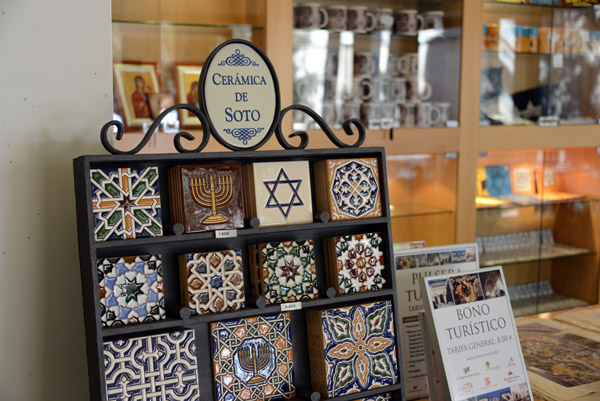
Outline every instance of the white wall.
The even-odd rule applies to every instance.
[[[80,401],[89,399],[80,278],[78,263],[72,165],[72,158],[84,154],[104,154],[99,141],[99,128],[112,117],[110,0],[1,0],[0,5],[0,401]]]

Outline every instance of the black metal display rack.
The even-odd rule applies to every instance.
[[[384,148],[345,148],[337,149],[228,152],[224,153],[144,155],[83,156],[74,160],[74,166],[79,248],[84,309],[91,401],[107,400],[104,368],[103,341],[142,336],[184,329],[195,330],[200,394],[200,400],[215,400],[210,334],[210,322],[277,313],[282,309],[280,305],[265,305],[264,300],[247,298],[246,308],[234,311],[201,315],[190,315],[190,310],[182,306],[180,293],[178,255],[187,253],[226,249],[241,249],[246,295],[251,294],[250,270],[248,260],[248,245],[273,241],[313,239],[314,243],[319,298],[302,302],[302,309],[290,311],[296,392],[296,400],[320,400],[320,395],[311,388],[311,381],[305,312],[306,308],[336,307],[378,300],[391,300],[394,306],[394,320],[396,336],[396,356],[399,376],[397,384],[334,398],[338,401],[354,400],[390,391],[392,400],[404,400],[400,332],[400,325],[395,312],[397,303],[393,256],[393,249]],[[383,217],[378,218],[331,222],[328,213],[316,210],[314,224],[257,228],[256,219],[248,220],[246,228],[238,229],[236,238],[215,238],[215,231],[181,235],[182,230],[171,222],[168,176],[168,169],[177,165],[193,164],[274,162],[281,161],[308,160],[311,165],[311,176],[313,203],[316,209],[313,164],[318,161],[334,158],[374,157],[378,159]],[[164,236],[101,242],[95,242],[90,169],[158,166]],[[160,253],[162,262],[166,320],[154,322],[103,328],[101,320],[97,258],[139,255]],[[383,238],[382,248],[384,253],[385,267],[382,273],[387,283],[382,290],[336,296],[334,288],[327,288],[323,242],[324,237],[365,233],[380,232]]]

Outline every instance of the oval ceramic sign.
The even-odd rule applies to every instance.
[[[280,98],[278,82],[274,68],[264,53],[252,43],[241,39],[233,39],[222,44],[211,53],[203,67],[201,75],[199,96],[200,104],[210,124],[211,132],[220,143],[232,150],[251,150],[262,146],[270,137],[278,120],[280,107]]]

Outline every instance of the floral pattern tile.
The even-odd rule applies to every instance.
[[[93,217],[94,219],[94,232],[96,241],[101,241],[163,236],[158,168],[153,166],[146,168],[126,168],[90,169],[91,181]]]
[[[242,268],[242,258],[240,249],[187,254],[182,256],[181,265],[181,280],[187,284],[184,289],[185,295],[184,305],[191,309],[193,313],[202,314],[235,310],[244,308],[245,304],[244,279]]]
[[[316,314],[317,320],[309,318],[309,335],[321,341],[311,341],[308,347],[316,347],[310,350],[312,358],[316,351],[324,355],[322,369],[323,375],[315,380],[324,380],[326,385],[326,397],[336,397],[398,383],[395,336],[391,300],[360,305],[356,305],[312,312]],[[315,372],[314,363],[310,368]]]
[[[165,318],[165,312],[162,271],[162,263],[160,255],[141,255],[137,256],[98,259],[97,265],[101,311],[101,320],[104,327],[116,326],[161,320]]]
[[[110,341],[104,343],[104,365],[107,397],[108,401],[138,400],[155,401],[200,401],[200,392],[198,382],[198,369],[196,359],[196,348],[194,330],[189,330],[170,333],[129,339]]]
[[[274,315],[261,316],[211,323],[211,329],[213,360],[213,369],[215,381],[215,392],[217,401],[263,400],[279,400],[293,398],[295,394],[292,346],[290,328],[290,317],[288,312]]]
[[[376,158],[365,158],[361,159],[347,159],[327,160],[327,168],[329,197],[331,216],[332,221],[380,217],[382,213],[380,188],[378,162]]]
[[[256,268],[254,280],[257,296],[263,296],[270,303],[292,302],[317,298],[317,286],[314,253],[314,247],[312,239],[305,241],[294,241],[258,244],[255,249],[261,255],[256,255],[260,263]]]
[[[384,255],[381,247],[382,239],[380,233],[368,233],[364,234],[356,234],[347,236],[335,237],[334,240],[336,260],[337,283],[331,283],[337,286],[338,292],[342,294],[360,292],[379,290],[383,287],[386,281],[382,276],[382,271],[384,268]]]

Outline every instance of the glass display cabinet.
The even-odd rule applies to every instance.
[[[600,6],[577,0],[557,0],[499,1],[485,0],[483,20],[484,39],[482,55],[480,125],[539,125],[597,124],[600,115],[600,99],[598,95],[600,70]]]
[[[558,150],[491,151],[480,155],[477,176],[477,240],[480,252],[480,262],[482,267],[502,265],[509,286],[508,290],[515,315],[520,316],[598,303],[599,295],[599,268],[600,202],[600,155],[597,148],[574,148]]]
[[[458,161],[455,153],[444,154],[435,153],[431,154],[387,155],[387,169],[393,238],[398,247],[406,246],[409,242],[422,241],[427,246],[449,245],[455,242],[456,198],[457,169]]]
[[[202,64],[212,50],[226,40],[233,38],[248,39],[264,49],[265,43],[265,0],[225,0],[217,2],[208,2],[164,0],[112,0],[112,43],[113,53],[115,118],[125,123],[125,132],[142,132],[161,111],[174,104],[181,103],[197,104],[198,98],[197,84]],[[176,133],[183,128],[188,130],[201,129],[199,121],[186,112],[182,111],[163,120],[160,133]]]
[[[317,111],[329,125],[339,128],[342,121],[357,117],[370,130],[389,130],[399,128],[457,126],[460,76],[462,0],[443,1],[337,0],[325,0],[319,3],[297,0],[294,4],[293,55],[293,102],[305,104]],[[295,129],[317,128],[316,124],[304,114],[295,112],[293,125]]]

